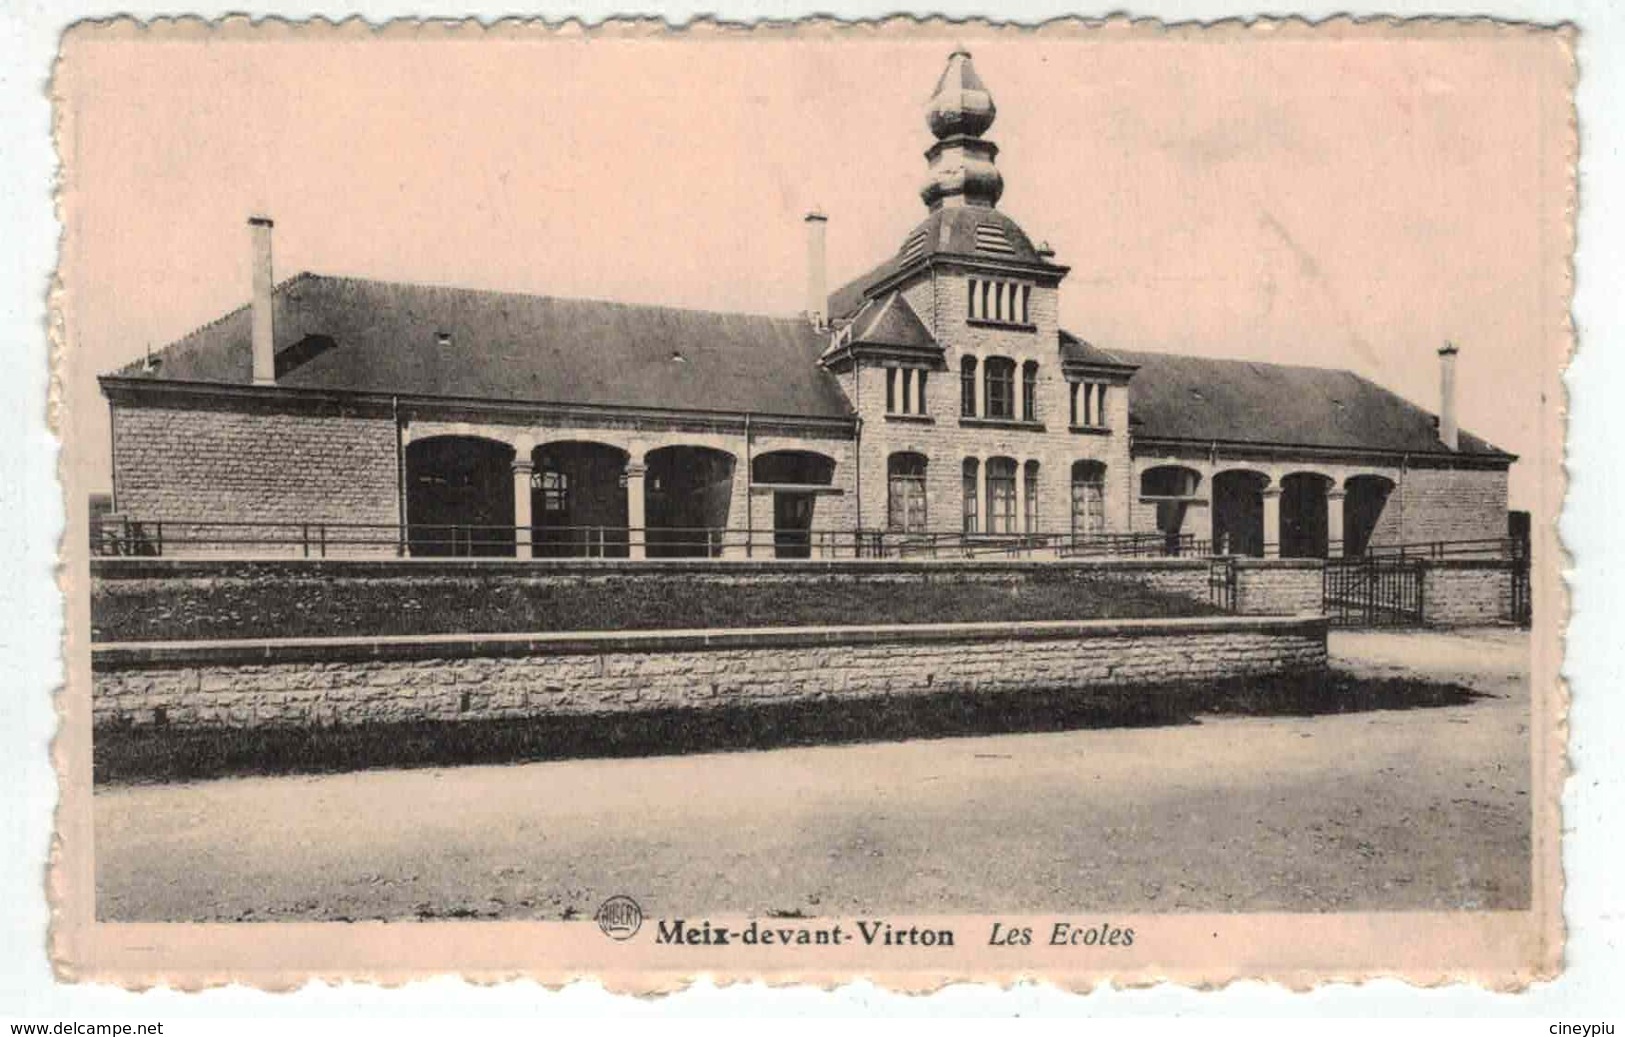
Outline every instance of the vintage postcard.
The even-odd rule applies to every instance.
[[[1189,25],[1066,21],[1031,27],[902,20],[857,25],[296,23],[85,22],[65,34],[53,83],[64,233],[55,327],[67,524],[62,582],[68,616],[52,947],[62,977],[127,984],[295,986],[310,978],[599,979],[617,991],[667,992],[700,977],[928,990],[957,980],[1209,984],[1392,977],[1516,989],[1561,968],[1560,791],[1565,768],[1560,511],[1576,151],[1569,29],[1455,20]]]

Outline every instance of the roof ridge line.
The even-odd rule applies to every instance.
[[[725,310],[647,302],[636,302],[588,296],[567,296],[507,289],[406,280],[389,280],[361,275],[316,273],[307,271],[298,276],[327,281],[345,281],[389,287],[400,287],[495,296],[531,300],[546,300],[570,303],[585,303],[631,309],[652,310],[729,317],[747,317],[791,323],[804,321],[800,315],[753,312],[738,310]]]
[[[1387,391],[1391,391],[1377,382],[1349,368],[1312,364],[1290,363],[1246,357],[1226,356],[1213,356],[1190,353],[1184,353],[1163,349],[1129,349],[1122,352],[1134,355],[1157,356],[1220,363],[1253,364],[1292,369],[1320,371],[1345,374],[1358,378]]]

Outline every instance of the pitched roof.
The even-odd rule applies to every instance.
[[[1129,383],[1131,420],[1137,437],[1387,451],[1416,454],[1452,454],[1438,438],[1434,415],[1392,392],[1350,371],[1160,353],[1113,350],[1112,354],[1139,368]],[[1462,430],[1456,453],[1511,461],[1513,456]]]
[[[848,417],[851,412],[835,378],[817,362],[826,339],[803,319],[710,312],[304,274],[278,285],[272,296],[279,386],[510,401],[610,405],[816,417]],[[250,313],[246,305],[163,349],[152,372],[140,361],[116,373],[121,377],[247,385],[252,381]]]
[[[909,348],[941,348],[902,294],[893,290],[884,300],[873,300],[855,315],[851,339],[854,344],[893,346]]]
[[[839,288],[830,296],[828,313],[835,319],[849,318],[860,308],[870,288],[906,267],[934,256],[959,256],[1032,265],[1054,266],[1047,255],[1041,255],[1028,236],[1013,219],[996,209],[973,205],[937,208],[906,235],[898,251],[870,270]]]
[[[1121,367],[1126,373],[1133,370],[1134,365],[1122,359],[1119,355],[1092,344],[1061,328],[1059,335],[1059,348],[1063,362],[1100,367]]]

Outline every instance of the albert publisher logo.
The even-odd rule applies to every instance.
[[[632,898],[622,895],[609,897],[599,908],[594,917],[598,925],[604,934],[617,941],[629,940],[640,930],[643,919],[643,914],[640,906]]]

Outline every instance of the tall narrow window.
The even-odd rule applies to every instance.
[[[987,359],[985,366],[986,394],[986,418],[1011,420],[1015,418],[1014,404],[1014,361],[1004,357],[996,357]]]
[[[974,279],[968,279],[967,308],[967,318],[973,320],[978,316],[976,304],[977,299],[978,281]]]
[[[895,413],[897,409],[896,390],[897,368],[886,368],[886,409],[888,413]]]
[[[963,499],[963,531],[968,534],[979,533],[979,509],[978,498],[979,464],[976,458],[966,458],[963,463],[962,487]]]
[[[1068,382],[1070,403],[1069,420],[1070,426],[1077,427],[1079,423],[1079,393],[1080,385],[1076,382]]]
[[[1022,420],[1035,423],[1038,419],[1037,401],[1039,365],[1034,361],[1028,361],[1023,366],[1022,411]]]
[[[987,527],[989,533],[1015,533],[1016,505],[1016,462],[1009,458],[992,458],[987,463],[986,475],[988,503]]]
[[[962,393],[961,412],[964,417],[976,417],[977,375],[977,361],[975,357],[967,356],[961,360],[961,387]]]
[[[913,379],[914,373],[913,369],[903,368],[900,374],[901,379],[900,412],[910,414],[914,412],[913,389]]]
[[[923,532],[926,528],[926,458],[920,454],[908,452],[892,454],[888,460],[889,495],[888,500],[888,525],[893,531],[908,532]]]
[[[916,401],[915,413],[923,415],[928,414],[926,393],[927,381],[927,372],[924,368],[915,372],[916,386]]]
[[[1094,424],[1098,426],[1107,426],[1107,402],[1108,384],[1100,383],[1097,388],[1097,401],[1094,413]]]
[[[980,310],[980,318],[987,319],[991,316],[990,301],[991,289],[992,287],[991,282],[981,281]]]
[[[1105,532],[1104,483],[1105,467],[1102,463],[1093,461],[1078,461],[1072,465],[1071,506],[1072,529],[1074,536],[1087,536]]]
[[[1024,467],[1024,528],[1027,533],[1039,533],[1039,462],[1035,460],[1027,461]]]
[[[1023,324],[1031,324],[1030,307],[1031,286],[1022,286],[1021,291],[1021,304],[1020,319]]]

